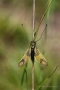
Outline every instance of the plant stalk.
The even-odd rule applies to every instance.
[[[34,36],[35,24],[35,0],[33,0],[33,39],[34,41]],[[32,61],[32,90],[34,90],[34,65]]]
[[[34,36],[35,24],[35,0],[33,0],[33,38],[34,40]]]
[[[32,62],[32,90],[34,90],[34,64]]]

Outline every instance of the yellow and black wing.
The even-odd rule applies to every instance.
[[[27,64],[31,54],[31,52],[29,48],[23,56],[21,60],[19,61],[18,66],[19,67],[20,67],[25,64]]]
[[[48,63],[44,57],[39,50],[40,49],[35,48],[35,58],[37,61],[45,66],[48,66]]]

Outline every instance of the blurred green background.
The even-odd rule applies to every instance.
[[[32,6],[33,0],[0,0],[0,90],[31,90],[31,86],[32,86],[31,82],[32,82],[31,78],[32,69],[31,71],[32,65],[31,60],[29,60],[27,68],[27,72],[25,74],[23,79],[22,80],[24,68],[24,66],[20,67],[22,68],[18,68],[18,63],[21,58],[25,52],[28,47],[29,44],[32,39]],[[45,67],[41,65],[35,61],[35,90],[53,71],[58,64],[58,67],[56,71],[52,77],[46,82],[43,85],[39,90],[60,90],[60,56],[60,0],[53,0],[53,2],[50,9],[47,14],[42,23],[40,29],[38,33],[36,41],[40,36],[44,28],[46,23],[48,24],[47,30],[42,37],[42,38],[38,43],[37,41],[37,46],[43,54],[44,51],[44,55],[48,62],[49,66],[47,67]],[[48,1],[49,0],[36,0],[36,14],[35,29],[39,23],[39,21],[43,12],[44,11],[46,6],[45,6]],[[23,27],[22,27],[21,23],[22,25],[23,23]],[[23,28],[24,27],[25,30],[23,30]],[[45,36],[46,34],[46,38]]]

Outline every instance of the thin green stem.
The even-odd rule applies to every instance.
[[[36,90],[39,90],[40,86],[41,88],[43,84],[54,74],[58,67],[58,65],[57,65],[53,72],[42,82]]]
[[[34,34],[34,41],[37,35],[37,33],[43,20],[50,7],[53,0],[50,0],[48,5],[42,16],[38,26]]]

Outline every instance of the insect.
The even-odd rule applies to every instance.
[[[31,59],[31,60],[34,65],[34,61],[36,58],[37,61],[45,66],[48,66],[48,63],[44,57],[39,50],[36,45],[36,41],[34,40],[33,39],[30,43],[29,47],[26,52],[23,56],[21,60],[19,61],[18,66],[20,67],[25,64],[27,64],[29,59]],[[45,30],[45,29],[44,28],[44,30]],[[42,34],[43,34],[43,33],[42,32]],[[42,36],[42,35],[41,34],[41,36]]]
[[[37,61],[45,66],[48,66],[48,63],[44,57],[39,50],[36,45],[36,43],[35,39],[37,35],[37,33],[42,22],[50,6],[52,2],[52,0],[50,0],[46,9],[43,14],[38,26],[34,34],[34,38],[33,39],[30,43],[29,47],[26,52],[23,56],[21,60],[19,61],[18,66],[19,67],[20,67],[25,64],[27,64],[29,59],[31,59],[31,60],[34,65],[34,61],[36,58]],[[44,30],[45,30],[45,29],[44,28]]]

